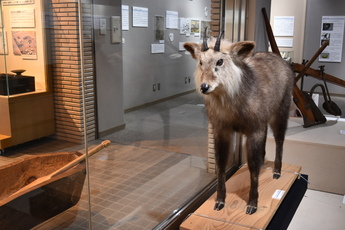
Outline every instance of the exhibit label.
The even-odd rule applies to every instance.
[[[319,61],[326,62],[341,62],[342,54],[343,37],[344,33],[344,28],[345,16],[323,16],[322,18],[321,31],[320,45],[321,47],[323,41],[328,40],[329,44],[324,50],[319,57]]]

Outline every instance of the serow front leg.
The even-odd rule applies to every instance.
[[[218,211],[224,208],[225,204],[226,193],[226,189],[225,185],[226,179],[225,171],[229,152],[230,140],[230,135],[224,135],[216,134],[215,137],[215,154],[217,170],[217,177],[218,181],[217,190],[217,197],[214,209]]]

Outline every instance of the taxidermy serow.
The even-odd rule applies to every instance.
[[[197,60],[195,75],[196,86],[203,97],[209,120],[214,130],[215,150],[218,183],[217,188],[217,196],[214,210],[221,210],[225,205],[226,190],[225,185],[226,178],[225,171],[229,150],[231,133],[235,131],[246,136],[247,161],[250,172],[250,180],[251,184],[246,213],[251,214],[256,213],[258,202],[258,178],[261,166],[264,162],[267,130],[269,124],[273,132],[276,144],[276,153],[272,178],[277,179],[281,176],[282,153],[291,99],[294,77],[290,66],[279,56],[273,53],[253,52],[256,43],[249,41],[234,43],[221,39],[222,33],[217,39],[212,38],[208,44],[205,31],[203,44],[188,42],[184,44],[184,48]]]

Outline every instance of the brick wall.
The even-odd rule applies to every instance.
[[[78,12],[78,0],[51,0],[51,13],[50,23],[51,37],[50,41],[52,56],[52,72],[54,99],[56,127],[56,138],[77,143],[83,143],[84,139],[82,84],[83,77],[81,73],[82,64],[80,56]],[[94,74],[92,44],[92,27],[91,6],[90,2],[83,1],[82,5],[83,19],[83,43],[84,61],[83,65],[84,71],[86,113],[87,131],[88,140],[93,140],[96,138],[95,125],[95,113]]]
[[[219,35],[221,24],[221,17],[222,19],[221,10],[221,0],[211,0],[211,31],[210,35],[216,37]],[[212,126],[209,122],[208,129],[208,160],[207,171],[210,173],[215,173],[216,171],[215,158],[214,139]]]
[[[211,32],[211,36],[218,36],[219,33],[221,28],[220,29],[221,23],[221,16],[222,18],[221,11],[221,0],[211,0]]]

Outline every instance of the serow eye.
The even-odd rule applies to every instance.
[[[223,59],[219,59],[216,64],[217,66],[221,66],[223,63]]]

